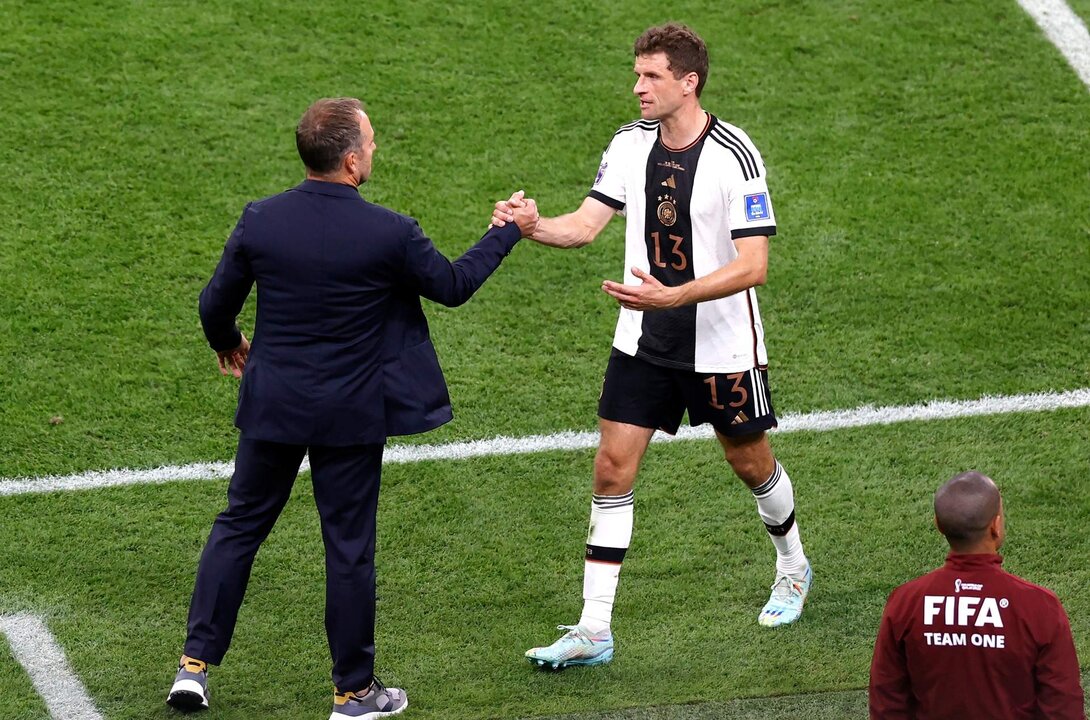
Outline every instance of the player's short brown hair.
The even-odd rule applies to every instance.
[[[707,48],[701,37],[689,27],[678,23],[670,23],[663,25],[649,28],[635,41],[634,52],[635,56],[648,55],[662,52],[666,54],[669,64],[669,68],[677,79],[691,72],[697,73],[698,79],[696,94],[699,98],[707,78],[709,66]]]
[[[361,149],[364,143],[359,123],[359,113],[363,110],[361,101],[355,98],[324,98],[314,102],[304,113],[296,128],[296,143],[300,157],[307,168],[317,174],[324,174],[335,170],[348,152]]]

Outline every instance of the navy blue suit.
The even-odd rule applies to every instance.
[[[449,306],[464,304],[498,266],[520,238],[515,224],[492,230],[453,264],[439,253],[414,220],[368,202],[351,186],[308,180],[288,191],[248,205],[226,244],[220,263],[200,296],[200,317],[209,344],[217,351],[234,349],[242,339],[235,320],[252,288],[257,284],[257,315],[251,350],[242,378],[235,422],[241,433],[227,509],[217,517],[200,562],[190,612],[185,654],[216,665],[227,651],[254,557],[286,502],[304,455],[309,451],[315,497],[321,519],[327,570],[326,621],[336,687],[354,691],[370,685],[374,663],[374,536],[382,452],[386,437],[429,430],[451,419],[449,397],[420,302],[421,296]]]

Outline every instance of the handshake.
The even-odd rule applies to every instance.
[[[524,197],[524,191],[520,190],[512,194],[509,200],[496,201],[490,225],[497,227],[504,227],[507,223],[512,222],[516,224],[520,230],[522,237],[530,237],[537,230],[540,218],[535,200]]]

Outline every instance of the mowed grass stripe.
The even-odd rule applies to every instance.
[[[778,432],[823,431],[913,421],[924,421],[986,415],[1047,411],[1090,406],[1090,387],[1062,392],[1006,396],[989,396],[973,401],[935,401],[907,406],[875,407],[865,406],[849,410],[825,411],[783,415]],[[0,480],[0,496],[79,490],[191,480],[210,480],[230,477],[233,471],[233,462],[213,462],[148,469],[119,469],[89,472],[65,476],[48,476],[36,478],[15,478]],[[392,446],[385,452],[384,465],[439,460],[459,460],[478,457],[513,455],[563,450],[580,450],[596,447],[598,440],[598,432],[563,431],[553,434],[514,438],[501,436],[485,440],[429,445]],[[711,438],[714,432],[710,426],[691,427],[686,425],[674,437],[658,432],[652,442],[667,442]],[[299,472],[309,471],[309,463],[305,459]]]

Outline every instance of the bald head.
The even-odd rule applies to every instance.
[[[952,549],[956,551],[968,550],[991,538],[993,524],[1001,510],[1001,498],[998,488],[990,478],[976,471],[969,471],[957,475],[948,481],[936,492],[934,500],[935,518],[939,529],[946,537]],[[995,540],[1002,543],[1002,531],[1000,523],[999,533]]]

